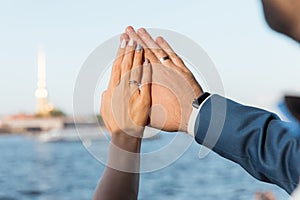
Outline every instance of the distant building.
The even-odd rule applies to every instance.
[[[22,113],[6,116],[0,120],[0,133],[28,133],[46,131],[65,128],[66,127],[74,128],[75,127],[88,127],[97,126],[99,122],[92,118],[92,119],[85,117],[76,119],[76,125],[72,117],[67,117],[62,111],[55,108],[48,100],[48,92],[46,86],[46,60],[44,51],[40,50],[38,53],[38,75],[37,88],[35,92],[36,102],[37,102],[36,111],[34,114],[26,114]]]
[[[3,119],[2,126],[2,132],[11,133],[21,133],[41,131],[48,131],[54,129],[60,129],[64,127],[64,123],[63,119],[59,118],[55,118],[47,117],[40,118],[33,115],[23,114],[18,114],[16,115],[8,116]]]
[[[25,114],[21,113],[4,117],[0,123],[0,133],[22,133],[38,131],[48,131],[52,129],[60,129],[64,127],[64,113],[54,108],[52,104],[48,102],[48,92],[46,86],[46,64],[45,53],[41,49],[38,53],[38,75],[37,88],[35,92],[36,101],[37,103],[36,110],[35,114]]]

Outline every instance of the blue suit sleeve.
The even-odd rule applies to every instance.
[[[281,121],[276,115],[267,111],[251,107],[245,106],[224,98],[218,95],[212,95],[203,105],[197,117],[195,128],[195,140],[200,144],[207,146],[220,155],[240,165],[254,177],[262,181],[275,184],[286,190],[290,195],[299,183],[300,161],[300,133],[296,133],[289,128],[289,123]],[[219,109],[213,109],[218,107],[222,105],[226,107],[226,112],[222,113],[216,113]],[[222,129],[218,128],[222,125]]]

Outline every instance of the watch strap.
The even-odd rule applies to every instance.
[[[192,104],[193,107],[197,109],[199,109],[200,106],[203,101],[205,101],[205,99],[207,99],[211,94],[207,92],[204,93],[196,99],[195,98]]]

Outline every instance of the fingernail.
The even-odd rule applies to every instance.
[[[149,62],[150,61],[146,58],[144,62],[144,66],[148,66]]]
[[[128,44],[129,46],[133,46],[134,42],[134,41],[131,37],[130,40]]]
[[[125,48],[126,44],[126,40],[124,38],[121,43],[120,48]]]
[[[146,32],[144,28],[140,28],[139,31],[141,34],[145,34]]]
[[[126,29],[127,32],[131,32],[134,31],[133,27],[132,26],[128,26]]]
[[[162,43],[163,42],[163,38],[160,36],[159,37],[158,36],[156,40],[158,43]]]
[[[139,43],[136,48],[136,51],[139,52],[142,50],[142,47]]]

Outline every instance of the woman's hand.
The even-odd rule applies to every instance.
[[[124,133],[130,136],[141,138],[144,128],[148,122],[150,106],[151,106],[151,88],[150,84],[151,80],[151,67],[147,58],[144,62],[143,55],[143,48],[126,34],[121,35],[121,43],[115,60],[113,66],[110,80],[108,88],[102,95],[101,114],[103,118],[104,122],[110,133],[112,138],[116,137],[120,134],[124,136]]]
[[[110,200],[117,200],[122,199],[127,200],[134,200],[138,198],[139,182],[140,150],[141,144],[141,139],[144,129],[148,122],[151,99],[150,93],[151,89],[150,83],[151,81],[151,66],[147,59],[143,61],[143,49],[133,39],[129,39],[128,35],[124,34],[121,37],[121,42],[116,59],[113,65],[111,76],[108,88],[102,95],[101,112],[104,122],[111,135],[111,143],[108,157],[107,166],[96,190],[93,199]]]

